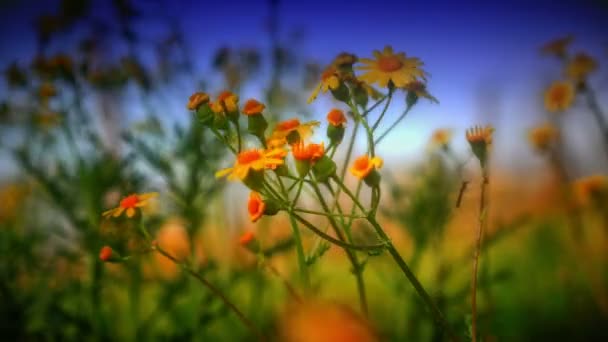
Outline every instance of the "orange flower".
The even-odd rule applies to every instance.
[[[243,151],[238,154],[235,163],[233,167],[221,170],[216,173],[217,178],[227,175],[229,180],[244,180],[251,169],[258,171],[266,169],[274,169],[278,166],[283,164],[286,151],[281,148],[275,148],[267,150],[252,149]]]
[[[253,222],[255,222],[261,218],[264,214],[266,208],[266,204],[258,193],[253,190],[250,194],[248,204],[248,209],[250,220]]]
[[[239,241],[240,245],[245,246],[249,245],[251,242],[255,240],[255,235],[252,231],[248,231],[244,233],[243,233],[239,239]]]
[[[190,110],[196,110],[202,105],[208,103],[210,99],[208,94],[201,92],[196,92],[190,96],[189,101],[187,107]]]
[[[602,198],[608,194],[608,177],[604,175],[593,175],[586,177],[582,178],[575,181],[573,185],[576,198],[581,205],[587,205]]]
[[[580,82],[585,80],[587,76],[598,68],[598,63],[593,58],[588,55],[584,53],[578,53],[572,60],[568,62],[565,68],[565,75],[570,79],[576,82]]]
[[[324,154],[324,143],[316,144],[312,143],[305,146],[302,140],[300,142],[292,146],[292,154],[296,160],[305,161],[315,162],[321,158]]]
[[[297,132],[299,136],[299,140],[305,139],[312,135],[313,128],[318,126],[321,124],[317,121],[313,121],[305,123],[300,123],[299,119],[295,118],[280,122],[276,125],[274,130],[269,140],[286,139],[289,134],[293,132]]]
[[[212,111],[217,114],[225,112],[234,112],[238,110],[238,96],[228,91],[224,91],[218,96],[217,100],[212,103],[211,106]]]
[[[574,39],[572,36],[565,36],[567,37],[560,38],[547,43],[541,49],[542,54],[554,55],[558,57],[562,57],[566,56],[566,51],[567,49]]]
[[[466,131],[466,138],[470,144],[480,144],[482,143],[489,146],[492,142],[492,136],[494,129],[490,126],[483,127],[475,126]]]
[[[132,194],[128,196],[123,198],[120,202],[118,207],[105,211],[102,215],[105,217],[109,217],[111,216],[116,217],[120,216],[124,212],[126,212],[126,217],[132,218],[136,213],[136,208],[141,208],[148,205],[150,199],[158,196],[158,193],[146,193],[142,194]]]
[[[383,160],[379,157],[374,157],[370,159],[368,155],[364,155],[357,158],[353,163],[352,167],[350,168],[350,172],[359,179],[363,179],[367,177],[373,170],[382,168],[383,164]]]
[[[307,101],[309,103],[313,102],[317,97],[320,91],[321,92],[325,93],[331,90],[337,90],[340,86],[341,82],[339,74],[335,67],[336,66],[329,66],[324,71],[321,76],[321,80],[319,84],[313,91],[311,95]]]
[[[553,113],[563,111],[569,108],[572,104],[574,100],[575,93],[573,85],[568,82],[558,81],[553,83],[545,93],[545,107],[548,111]]]
[[[99,255],[100,260],[106,262],[110,261],[110,260],[112,257],[113,252],[112,248],[108,246],[105,246],[101,248]]]
[[[243,113],[246,115],[252,115],[261,114],[264,109],[265,109],[265,105],[254,99],[248,99],[243,108]]]
[[[333,108],[327,115],[327,119],[330,125],[338,127],[339,126],[344,126],[344,125],[347,121],[343,111]]]

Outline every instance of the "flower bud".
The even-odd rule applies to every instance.
[[[260,245],[254,233],[250,231],[243,233],[239,239],[239,241],[240,245],[246,248],[253,253],[257,254],[260,250]]]
[[[327,182],[328,178],[334,175],[337,168],[335,162],[326,155],[324,155],[313,165],[312,170],[315,177],[319,182]]]
[[[101,248],[99,255],[99,259],[104,262],[119,262],[121,259],[120,255],[116,252],[110,247],[109,246],[105,246]]]

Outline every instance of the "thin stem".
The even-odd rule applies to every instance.
[[[350,191],[338,177],[334,175],[332,178],[338,185],[352,200],[356,206],[358,206],[365,214],[366,210],[365,207],[361,204],[357,197]]]
[[[370,216],[367,221],[373,226],[380,237],[386,241],[386,247],[393,258],[409,281],[415,289],[418,294],[424,301],[431,313],[436,323],[440,325],[449,336],[450,340],[454,341],[458,341],[457,337],[450,327],[447,321],[433,300],[421,284],[394,246],[384,231],[374,217]]]
[[[378,106],[384,101],[386,100],[388,96],[386,95],[385,95],[380,99],[373,105],[369,108],[367,109],[362,113],[360,114],[364,117],[365,117]]]
[[[374,141],[376,145],[380,143],[392,129],[394,129],[407,115],[413,106],[408,106],[398,119],[385,131]]]
[[[333,214],[335,213],[329,213],[310,210],[302,208],[293,208],[294,211],[299,212],[315,215],[329,217],[329,216],[336,217],[341,217],[353,219],[365,219],[366,217],[367,216],[355,215],[345,215],[341,213]],[[340,208],[338,212],[341,212]]]
[[[238,119],[234,121],[237,133],[237,140],[238,152],[241,152],[242,150],[241,133],[240,128],[240,124]]]
[[[587,85],[586,89],[585,89],[587,100],[588,105],[597,123],[597,124],[601,131],[602,137],[604,141],[604,147],[606,155],[608,156],[608,124],[597,101],[594,91]]]
[[[290,224],[292,228],[295,244],[296,242],[296,251],[297,255],[298,265],[300,276],[305,285],[306,288],[310,289],[311,285],[310,282],[310,278],[308,272],[304,250],[299,228],[293,213],[291,211],[289,214]]]
[[[390,86],[388,96],[388,100],[385,105],[382,112],[381,113],[377,120],[373,125],[372,127],[372,131],[375,131],[379,125],[384,116],[385,115],[392,98],[393,90],[395,88],[391,87]]]
[[[486,194],[486,188],[489,181],[489,178],[487,174],[487,169],[484,167],[482,168],[483,176],[481,187],[478,226],[476,241],[476,245],[473,257],[473,268],[471,292],[472,318],[472,341],[477,342],[477,282],[478,278],[477,276],[479,260],[481,249],[483,233],[486,220],[487,211]]]
[[[361,309],[366,317],[368,314],[368,308],[365,289],[365,286],[362,273],[363,270],[359,262],[356,254],[351,250],[347,248],[343,248],[352,265],[354,274],[356,279]],[[331,213],[329,207],[324,199],[322,194],[317,184],[313,182],[312,186],[324,211]],[[336,235],[341,242],[345,243],[346,240],[335,220],[332,216],[328,216],[328,219]]]
[[[262,334],[254,325],[226,296],[223,292],[209,282],[203,277],[192,269],[185,263],[182,262],[167,252],[158,245],[156,245],[152,248],[162,255],[166,257],[176,264],[206,287],[215,295],[222,300],[225,305],[234,312],[241,321],[253,334],[257,336],[259,340],[266,340]]]

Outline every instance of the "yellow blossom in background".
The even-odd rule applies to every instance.
[[[566,77],[576,82],[581,82],[585,80],[588,76],[590,74],[598,68],[598,64],[595,59],[584,53],[579,53],[571,60],[567,62],[564,72]]]
[[[0,223],[8,221],[16,217],[18,211],[22,206],[26,198],[29,193],[29,189],[25,186],[20,184],[8,184],[0,188]]]
[[[353,163],[349,171],[356,177],[360,179],[366,178],[373,170],[382,168],[383,164],[383,160],[379,157],[375,157],[371,158],[367,155],[364,155],[357,158]]]
[[[575,181],[573,185],[574,189],[574,193],[578,202],[582,205],[588,205],[596,201],[601,200],[606,200],[608,197],[608,177],[604,175],[593,175],[586,177],[582,178]]]
[[[248,202],[248,212],[251,222],[255,222],[261,218],[264,214],[266,208],[266,204],[262,199],[259,193],[252,191],[250,194]]]
[[[547,150],[556,142],[559,137],[559,133],[556,127],[550,123],[546,123],[533,128],[529,131],[528,138],[530,143],[534,149],[540,152],[543,152]]]
[[[549,55],[554,55],[561,58],[566,56],[567,50],[570,45],[575,38],[572,36],[567,36],[549,42],[541,47],[541,53]]]
[[[196,92],[190,96],[189,101],[186,107],[190,110],[196,110],[202,105],[208,103],[210,99],[208,94],[201,92]]]
[[[302,123],[296,118],[293,119],[291,119],[277,123],[271,136],[269,140],[275,140],[280,141],[280,139],[285,139],[293,132],[297,132],[299,136],[299,140],[306,139],[311,136],[313,132],[313,128],[320,126],[320,122],[316,121],[311,121],[306,123]]]
[[[148,205],[150,200],[158,196],[158,193],[144,193],[142,194],[132,194],[128,196],[123,198],[120,202],[118,207],[105,211],[102,215],[105,217],[116,217],[120,216],[124,211],[127,217],[131,218],[135,215],[138,208],[142,208]]]
[[[281,148],[275,148],[267,150],[253,149],[243,151],[238,154],[233,167],[221,170],[216,173],[217,178],[223,177],[227,175],[229,180],[244,180],[248,175],[250,170],[260,171],[266,169],[274,169],[278,166],[284,164],[285,150]]]
[[[553,113],[563,111],[569,108],[572,104],[574,100],[575,93],[574,86],[570,82],[560,81],[556,81],[551,85],[545,93],[545,97],[544,101],[546,110]]]
[[[190,257],[192,248],[186,227],[183,221],[179,219],[174,218],[166,221],[157,232],[155,240],[157,244],[172,255],[179,260],[186,260]],[[166,257],[159,253],[154,253],[154,260],[161,276],[166,279],[173,279],[177,277],[181,271],[180,267]]]
[[[307,101],[307,103],[313,102],[318,96],[319,92],[325,93],[331,90],[335,90],[339,88],[341,81],[338,72],[334,66],[330,66],[322,73],[320,82],[318,86],[314,89],[311,95]]]
[[[443,147],[447,146],[450,142],[452,138],[452,131],[449,129],[438,129],[433,132],[433,133],[430,140],[431,145],[436,146]]]
[[[291,305],[284,314],[279,326],[281,341],[290,342],[372,342],[379,341],[370,324],[351,309],[346,306],[333,303],[328,303],[316,301],[304,301],[304,302]]]
[[[415,81],[419,78],[425,78],[426,74],[423,70],[418,68],[424,64],[417,58],[407,58],[405,53],[394,53],[392,47],[386,46],[382,52],[376,50],[373,52],[375,59],[362,58],[360,61],[363,65],[356,68],[365,72],[358,78],[370,84],[376,83],[381,87],[387,87],[390,81],[397,87],[403,87],[410,83]]]

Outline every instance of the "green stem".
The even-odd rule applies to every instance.
[[[377,120],[373,125],[372,127],[372,131],[374,131],[376,130],[387,111],[389,105],[391,101],[394,87],[390,87],[389,90],[388,96],[388,100],[385,105],[382,112],[381,113]]]
[[[392,129],[394,129],[407,115],[413,106],[408,106],[398,119],[385,131],[374,141],[376,145],[380,143]]]
[[[328,213],[310,210],[302,208],[293,208],[294,211],[299,212],[315,215],[329,217],[329,216],[336,217],[344,217],[352,219],[364,219],[367,217],[365,216],[349,215],[345,215],[341,213],[333,214],[335,213]],[[339,211],[341,212],[340,208]]]
[[[296,245],[296,250],[300,277],[304,283],[306,288],[309,289],[311,288],[310,278],[308,272],[304,250],[299,228],[296,221],[295,215],[292,211],[289,213],[290,223],[292,229],[294,238]]]
[[[486,194],[486,189],[489,179],[486,168],[482,166],[483,177],[481,186],[478,226],[475,249],[473,257],[473,268],[471,292],[472,318],[472,341],[477,342],[477,291],[478,275],[477,277],[478,270],[479,258],[481,251],[483,233],[486,220],[487,211]]]

